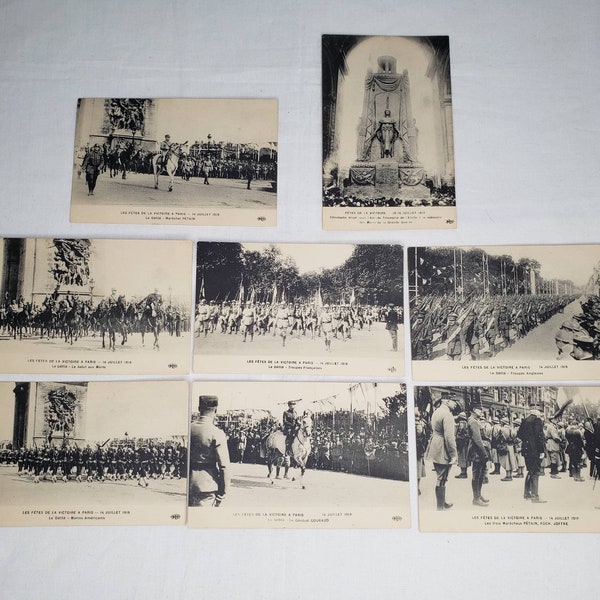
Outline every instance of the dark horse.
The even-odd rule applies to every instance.
[[[115,351],[116,333],[119,332],[122,337],[121,345],[124,345],[127,340],[127,329],[125,320],[126,310],[127,309],[124,296],[120,295],[117,300],[116,304],[111,305],[107,310],[106,319],[106,329],[108,333],[109,349]],[[103,332],[103,348],[104,346],[104,330]]]
[[[136,146],[134,142],[127,142],[124,149],[117,147],[110,152],[108,156],[109,164],[109,174],[111,178],[116,177],[120,171],[122,179],[126,179],[126,172],[129,166],[133,156],[136,150]]]
[[[64,312],[62,323],[62,330],[65,342],[72,344],[80,337],[83,324],[83,305],[77,301],[74,301],[74,305]]]
[[[154,336],[153,348],[159,350],[159,334],[162,326],[163,318],[160,309],[157,309],[154,302],[144,308],[140,321],[140,330],[142,341],[142,346],[144,346],[144,338],[146,332],[152,332]]]
[[[268,470],[268,477],[273,484],[272,476],[273,466],[276,468],[276,478],[279,478],[280,471],[282,464],[284,467],[284,478],[286,477],[291,464],[290,456],[286,452],[286,441],[284,433],[280,430],[276,430],[270,434],[265,440],[261,449],[261,453],[266,458]],[[311,439],[312,423],[309,417],[303,418],[291,444],[291,458],[300,470],[300,485],[304,490],[303,478],[306,468],[306,463],[311,451]]]

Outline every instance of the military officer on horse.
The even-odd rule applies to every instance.
[[[288,409],[284,411],[282,419],[283,431],[286,441],[286,456],[292,456],[291,446],[299,426],[299,416],[295,409],[296,401],[288,401]]]

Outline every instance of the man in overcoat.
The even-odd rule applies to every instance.
[[[452,412],[456,407],[456,402],[444,395],[434,403],[435,409],[431,418],[432,436],[424,458],[433,462],[437,477],[437,484],[435,489],[437,505],[437,510],[446,510],[452,507],[452,503],[447,503],[445,497],[447,480],[451,466],[457,462],[457,449],[455,435],[455,420]]]
[[[527,472],[524,488],[524,498],[536,503],[546,502],[539,498],[539,475],[541,466],[541,462],[545,455],[545,438],[542,418],[539,406],[535,405],[531,407],[530,413],[522,422],[517,433],[517,437],[522,441],[521,453],[525,461]]]

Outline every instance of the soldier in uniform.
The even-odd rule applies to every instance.
[[[319,325],[320,329],[323,333],[324,337],[326,350],[330,352],[331,350],[331,339],[333,331],[333,316],[331,312],[328,304],[325,304],[319,318]]]
[[[535,405],[531,407],[530,414],[522,422],[517,433],[517,437],[521,440],[522,444],[521,452],[525,461],[527,472],[524,488],[524,498],[535,503],[539,503],[546,502],[539,498],[539,477],[541,466],[541,461],[545,455],[545,439],[541,414],[538,406]]]
[[[561,440],[558,429],[552,417],[545,430],[546,442],[546,448],[550,463],[551,472],[550,473],[551,478],[560,479],[559,471],[560,467],[560,444]]]
[[[434,403],[435,409],[431,418],[432,435],[424,458],[433,462],[437,477],[437,484],[435,489],[437,505],[437,510],[446,510],[451,508],[452,504],[446,502],[446,484],[451,466],[457,462],[457,451],[455,435],[455,422],[452,411],[456,406],[456,402],[444,394]]]
[[[555,343],[558,351],[557,360],[573,360],[572,351],[573,353],[573,332],[572,332],[562,328],[557,331],[555,338]]]
[[[393,304],[388,304],[388,310],[386,314],[386,330],[388,330],[391,338],[392,344],[392,351],[397,352],[398,350],[398,329],[399,317],[398,313],[395,309]]]
[[[230,481],[229,469],[230,461],[225,433],[214,424],[219,399],[215,396],[199,396],[199,403],[200,421],[191,424],[190,439],[190,464],[189,503],[190,507],[203,506],[219,506],[228,493]]]
[[[566,451],[569,457],[569,475],[577,482],[582,482],[586,480],[581,475],[582,460],[584,453],[584,441],[582,433],[580,429],[575,422],[571,419],[565,433],[567,444],[567,449]]]
[[[164,140],[160,144],[160,161],[162,166],[166,165],[166,160],[171,148],[171,144],[170,135],[166,133]]]
[[[472,466],[472,477],[473,505],[480,506],[487,506],[490,502],[481,496],[481,492],[486,472],[486,466],[488,459],[488,454],[481,435],[482,425],[481,421],[483,414],[481,407],[477,406],[472,408],[472,412],[467,421],[467,425],[469,436],[469,445],[467,453],[467,457]]]
[[[460,479],[464,479],[468,478],[467,470],[469,465],[467,455],[469,444],[469,431],[467,421],[467,417],[465,412],[460,412],[456,419],[457,424],[456,429],[457,459],[457,464],[461,471],[455,478]]]
[[[250,334],[250,341],[253,341],[254,334],[254,330],[256,319],[256,312],[251,302],[247,301],[245,307],[242,312],[242,322],[243,342],[246,342],[247,335]]]
[[[287,307],[285,303],[281,303],[276,315],[276,329],[279,334],[282,338],[282,346],[285,347],[286,338],[288,333],[289,325],[289,312]]]
[[[213,168],[213,164],[209,156],[202,164],[202,170],[204,178],[203,184],[208,185],[209,185],[209,182],[208,177],[209,177],[211,173]]]
[[[205,299],[201,299],[200,303],[197,309],[197,316],[196,320],[198,325],[198,336],[202,333],[204,333],[204,337],[206,337],[210,327],[211,310]]]
[[[104,162],[102,150],[98,144],[94,144],[85,155],[82,164],[82,168],[86,174],[86,180],[88,187],[88,196],[93,195],[97,180],[100,172],[104,165]]]
[[[419,409],[415,408],[416,447],[417,455],[417,471],[418,493],[421,494],[420,485],[421,478],[426,476],[426,472],[424,460],[424,455],[426,451],[429,437],[431,433],[429,425],[426,420],[422,418]]]
[[[573,334],[573,349],[570,355],[576,360],[595,360],[594,350],[595,352],[594,339],[586,333],[582,331],[583,332],[577,332]]]
[[[494,465],[494,470],[489,474],[493,475],[497,475],[501,474],[500,467],[501,467],[498,452],[498,444],[501,433],[501,426],[498,417],[493,417],[492,422],[493,424],[491,434],[491,460]]]
[[[282,417],[283,431],[286,438],[286,453],[289,457],[291,454],[291,448],[298,425],[298,415],[295,410],[295,401],[288,401],[288,409],[284,412]]]

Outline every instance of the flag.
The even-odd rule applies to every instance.
[[[243,282],[240,282],[238,293],[236,297],[235,301],[239,303],[243,303],[244,302],[245,292],[243,284]]]
[[[353,288],[351,293],[350,300],[350,304],[351,306],[355,304],[356,303],[356,299],[354,290]]]
[[[580,391],[578,387],[561,387],[558,391],[556,402],[557,408],[552,418],[557,418],[561,416],[567,407],[572,404],[577,400],[581,399]]]
[[[276,282],[275,281],[273,285],[272,294],[271,305],[275,305],[277,301],[277,292],[278,294]]]
[[[205,299],[205,286],[204,275],[202,275],[202,278],[199,293],[199,298],[201,299]]]
[[[321,291],[321,287],[319,286],[315,296],[315,305],[320,308],[323,307],[323,301]]]
[[[250,303],[254,303],[255,299],[255,289],[253,286],[250,295],[249,301]]]

